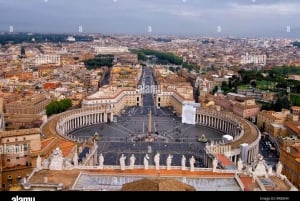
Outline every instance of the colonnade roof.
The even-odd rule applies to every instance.
[[[244,129],[244,135],[240,138],[238,140],[234,141],[231,143],[230,144],[232,148],[233,149],[237,149],[241,146],[239,145],[246,143],[250,145],[251,144],[259,137],[259,132],[254,125],[250,125],[246,120],[242,120],[240,123],[241,125]]]

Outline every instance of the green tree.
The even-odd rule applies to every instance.
[[[72,107],[72,103],[71,99],[62,99],[64,100],[57,101],[53,101],[46,106],[46,114],[49,116],[53,114],[55,114],[60,113],[65,111],[71,107]]]
[[[99,68],[103,66],[105,66],[112,67],[113,63],[114,57],[113,55],[103,55],[99,54],[101,55],[97,55],[95,58],[86,60],[83,61],[87,69],[94,69]]]
[[[218,90],[218,86],[215,86],[212,91],[213,96]]]
[[[53,114],[57,114],[59,109],[59,107],[56,101],[53,101],[46,106],[46,114],[49,116]]]
[[[147,59],[146,55],[142,52],[140,50],[137,54],[138,56],[138,60],[141,61],[146,61]]]
[[[254,88],[256,88],[257,85],[255,80],[251,80],[250,83],[250,85]]]
[[[289,101],[287,97],[288,96],[282,96],[284,97],[279,97],[276,102],[274,106],[274,110],[278,112],[282,110],[282,108],[289,109],[290,105]]]
[[[292,94],[294,95],[290,95],[291,103],[293,106],[300,106],[300,95],[298,94]]]

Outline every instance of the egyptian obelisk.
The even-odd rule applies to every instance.
[[[152,129],[152,114],[150,109],[149,114],[148,128],[148,136],[151,137]]]

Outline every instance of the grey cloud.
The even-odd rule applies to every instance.
[[[117,0],[117,2],[110,0],[49,0],[46,2],[43,0],[0,0],[0,30],[7,31],[9,26],[13,25],[16,31],[59,32],[76,32],[79,25],[82,25],[84,32],[121,33],[147,33],[147,26],[152,25],[154,33],[159,33],[205,35],[215,35],[260,36],[275,36],[292,37],[299,36],[299,14],[300,0],[257,0],[254,2],[251,0],[186,0],[186,2],[179,0]],[[288,34],[284,31],[289,24],[293,31]],[[222,33],[217,33],[217,26],[222,26]]]

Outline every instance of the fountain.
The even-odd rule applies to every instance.
[[[198,138],[198,142],[207,143],[208,141],[208,139],[204,136],[206,135],[202,134],[201,137]]]

